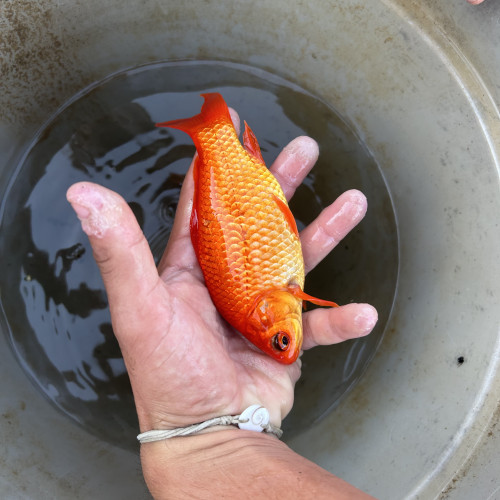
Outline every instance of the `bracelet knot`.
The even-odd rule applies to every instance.
[[[198,433],[207,428],[222,425],[227,426],[232,425],[244,430],[248,430],[256,432],[265,432],[270,433],[280,438],[284,432],[279,428],[271,424],[269,412],[265,407],[258,405],[252,405],[247,408],[239,415],[235,416],[229,415],[213,418],[206,421],[185,427],[168,430],[150,430],[138,435],[137,438],[141,444],[158,441],[175,437],[193,435]]]

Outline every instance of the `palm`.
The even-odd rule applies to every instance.
[[[231,327],[217,312],[206,287],[191,244],[188,226],[189,207],[183,207],[183,201],[192,188],[188,173],[176,221],[167,249],[159,267],[160,275],[158,283],[148,301],[148,308],[140,312],[148,326],[147,339],[139,332],[135,337],[136,341],[130,348],[137,370],[130,374],[136,398],[153,403],[155,408],[152,418],[154,425],[177,427],[187,425],[220,415],[240,413],[241,409],[258,402],[268,408],[275,422],[279,422],[289,411],[293,402],[293,387],[300,373],[298,364],[287,366],[278,363],[254,347]],[[130,320],[122,315],[118,318],[112,318],[116,329],[118,324],[130,325]],[[131,311],[131,315],[137,315],[137,311]],[[153,410],[147,410],[150,417]]]
[[[146,343],[137,335],[137,346],[131,346],[138,368],[131,378],[135,393],[141,391],[140,400],[148,401],[148,413],[156,426],[180,427],[221,415],[236,414],[249,405],[258,402],[266,406],[275,417],[274,421],[280,421],[289,410],[292,403],[294,383],[299,371],[297,365],[287,366],[279,364],[254,348],[225,322],[217,312],[203,283],[189,271],[171,271],[167,269],[163,276],[163,284],[159,286],[151,299],[150,317],[163,319],[151,325]],[[162,305],[175,303],[175,309]]]
[[[292,365],[283,365],[259,351],[224,321],[212,303],[190,241],[189,219],[193,189],[192,174],[188,172],[182,190],[174,225],[166,251],[157,270],[148,246],[131,211],[120,196],[103,188],[87,183],[76,184],[68,192],[68,198],[78,212],[78,205],[91,214],[82,219],[82,226],[88,234],[107,289],[115,334],[119,341],[129,374],[142,430],[181,427],[217,416],[239,413],[249,405],[258,403],[267,407],[273,424],[279,425],[292,406],[294,385],[300,374],[300,360]],[[363,216],[366,209],[366,199],[358,191],[349,191],[324,210],[316,220],[302,232],[301,238],[306,271],[313,268]],[[318,309],[304,314],[304,349],[323,344],[329,344],[369,333],[376,320],[376,310],[365,304],[351,304],[335,309]],[[309,138],[298,138],[285,148],[271,168],[289,199],[317,158],[317,146]]]

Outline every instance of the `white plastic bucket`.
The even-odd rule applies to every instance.
[[[385,326],[385,336],[366,372],[334,411],[288,440],[293,449],[379,498],[494,498],[499,494],[500,438],[498,427],[500,384],[499,362],[500,287],[499,104],[500,50],[500,5],[491,0],[476,8],[460,2],[359,1],[351,2],[220,1],[216,2],[147,0],[143,2],[45,1],[14,0],[0,3],[0,192],[4,192],[13,170],[38,128],[67,100],[88,85],[115,72],[155,61],[190,59],[236,61],[267,70],[300,85],[337,109],[353,128],[381,168],[392,196],[399,233],[399,280],[392,318]],[[75,425],[40,396],[14,358],[5,336],[1,335],[0,439],[5,448],[0,461],[0,487],[3,498],[147,498],[137,455],[99,440]]]

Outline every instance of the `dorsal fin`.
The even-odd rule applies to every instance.
[[[261,150],[255,135],[245,120],[244,125],[245,127],[243,137],[243,144],[245,149],[254,159],[263,164],[265,164],[264,160],[261,153]]]

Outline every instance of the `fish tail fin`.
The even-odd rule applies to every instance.
[[[158,127],[167,127],[177,129],[187,133],[192,137],[196,136],[197,132],[217,122],[227,122],[232,124],[232,122],[227,105],[220,93],[206,93],[201,95],[204,99],[204,103],[199,114],[189,118],[174,120],[155,124]]]

